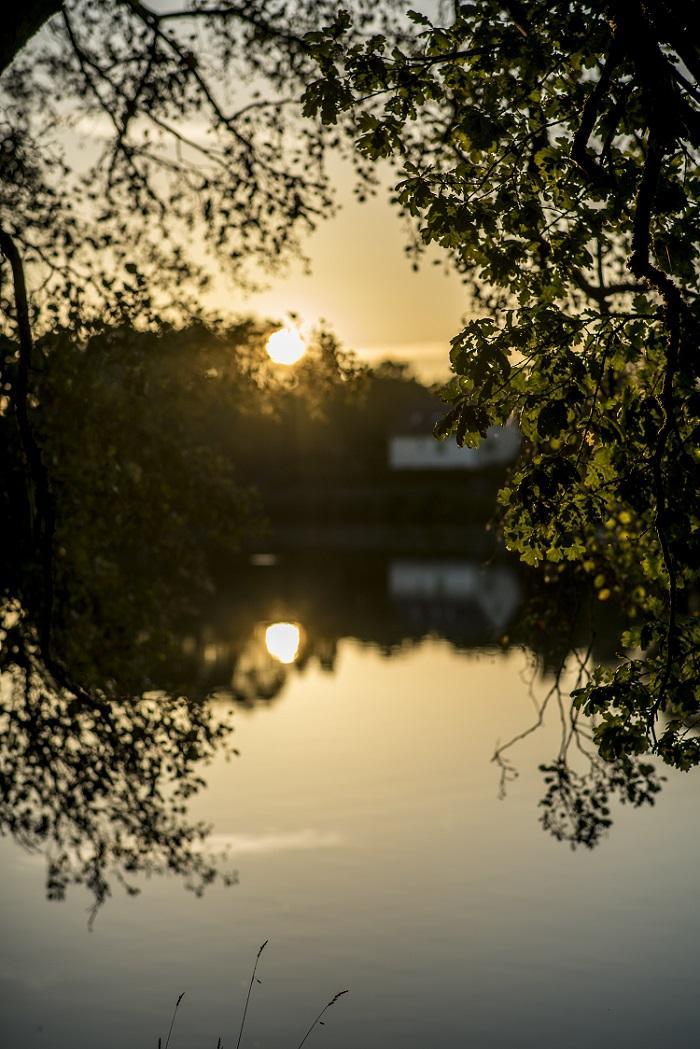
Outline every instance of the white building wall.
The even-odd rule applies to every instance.
[[[520,433],[514,426],[495,426],[490,428],[478,448],[460,448],[454,439],[439,441],[429,434],[391,436],[389,443],[389,464],[392,469],[460,470],[475,471],[491,466],[505,465],[515,459],[520,446]]]

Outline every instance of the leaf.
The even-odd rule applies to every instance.
[[[538,435],[542,438],[546,438],[558,436],[567,425],[568,419],[568,414],[566,405],[563,400],[554,400],[546,403],[540,410],[537,421],[537,429]]]

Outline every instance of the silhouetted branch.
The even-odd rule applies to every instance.
[[[616,33],[613,37],[610,47],[604,61],[597,81],[586,99],[580,119],[579,125],[573,138],[571,153],[573,159],[585,173],[593,184],[604,188],[614,185],[615,180],[611,173],[605,171],[589,150],[588,146],[602,104],[609,92],[613,74],[620,62],[623,54],[620,36]],[[614,126],[609,133],[614,134],[616,130]]]

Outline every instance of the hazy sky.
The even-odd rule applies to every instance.
[[[404,254],[405,234],[397,213],[388,203],[391,178],[387,170],[384,190],[361,206],[353,197],[354,174],[349,163],[331,162],[341,209],[339,215],[322,223],[305,245],[313,267],[308,277],[300,264],[291,267],[288,276],[270,281],[268,291],[246,297],[222,280],[217,289],[214,305],[227,311],[252,312],[282,320],[289,311],[299,314],[303,323],[311,325],[324,318],[346,346],[369,358],[388,356],[410,359],[425,378],[443,378],[448,370],[449,339],[461,328],[460,321],[469,307],[464,287],[453,271],[446,275],[442,266],[433,266],[429,256],[416,274]],[[405,6],[436,16],[439,6],[437,0],[418,0]],[[174,6],[155,0],[153,6]]]
[[[412,360],[425,377],[437,377],[446,373],[450,338],[459,330],[460,320],[469,307],[466,292],[458,276],[426,260],[416,274],[404,253],[405,233],[396,210],[389,205],[387,190],[363,204],[358,204],[351,193],[352,175],[345,169],[339,173],[339,198],[343,205],[339,215],[322,223],[306,244],[313,268],[310,275],[304,275],[301,264],[292,265],[288,276],[271,279],[268,290],[248,296],[221,283],[217,290],[216,305],[222,308],[254,312],[281,320],[289,310],[298,313],[304,323],[312,324],[324,317],[345,345],[370,358],[389,356]]]
[[[292,262],[286,273],[272,278],[261,275],[266,290],[247,295],[221,272],[205,302],[225,314],[252,314],[284,322],[290,312],[298,314],[305,329],[324,319],[346,347],[354,350],[369,361],[389,357],[411,361],[422,379],[444,379],[448,372],[449,339],[460,330],[462,319],[470,307],[466,289],[452,268],[434,251],[425,255],[416,273],[405,253],[406,231],[396,209],[389,204],[391,177],[387,170],[382,189],[364,203],[358,203],[352,191],[355,178],[349,162],[331,161],[340,211],[320,224],[314,234],[303,242],[312,267],[307,274],[301,261]],[[105,118],[86,117],[81,123],[80,132],[89,149],[82,156],[75,141],[67,137],[68,154],[77,166],[84,166],[99,142],[111,141],[112,130]],[[191,137],[206,137],[208,125],[194,123],[187,129]],[[189,246],[204,260],[204,253],[194,240]],[[216,274],[216,260],[210,256],[208,262]]]
[[[341,211],[334,217],[320,223],[316,232],[304,242],[312,267],[308,275],[300,261],[291,265],[287,274],[268,280],[266,291],[246,295],[222,275],[215,283],[207,304],[226,313],[241,314],[250,313],[283,321],[290,312],[297,313],[306,328],[324,319],[346,347],[351,348],[367,359],[391,357],[410,360],[425,379],[446,377],[450,338],[458,332],[469,305],[464,286],[453,271],[430,264],[436,255],[427,256],[418,272],[413,271],[404,251],[407,235],[396,210],[388,202],[392,179],[388,171],[378,195],[359,205],[351,190],[356,178],[349,162],[330,161]],[[113,128],[105,116],[91,114],[64,136],[69,158],[81,168],[93,159],[99,143],[111,140]],[[207,139],[209,122],[189,120],[186,131],[191,138]],[[435,6],[424,2],[413,6],[432,10]]]

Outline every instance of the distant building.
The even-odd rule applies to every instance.
[[[425,398],[418,400],[404,419],[397,421],[388,440],[388,463],[391,470],[453,470],[474,471],[507,465],[515,459],[519,451],[521,440],[517,426],[491,426],[478,448],[460,448],[454,439],[439,441],[433,435],[433,427],[444,412],[437,404],[434,396],[427,394]]]

